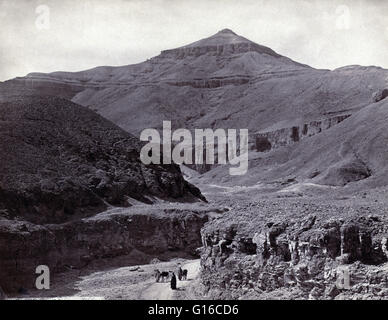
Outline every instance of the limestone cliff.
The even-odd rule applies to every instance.
[[[209,222],[202,231],[203,248],[201,258],[203,268],[202,277],[209,298],[235,299],[239,298],[302,299],[338,299],[346,297],[369,299],[388,298],[388,274],[386,270],[388,258],[388,249],[387,245],[388,233],[386,216],[380,211],[375,215],[370,215],[372,208],[353,208],[331,204],[318,205],[309,203],[302,204],[295,201],[263,203],[251,204],[244,214],[240,212],[238,218],[230,219],[237,214],[230,211],[229,217],[224,218],[220,221]],[[349,280],[346,286],[339,284],[344,271]],[[271,215],[265,216],[267,204],[271,211]],[[318,215],[303,213],[317,211]]]
[[[115,209],[90,218],[59,224],[40,225],[18,220],[10,220],[0,217],[0,284],[6,292],[15,292],[21,288],[33,288],[37,276],[34,271],[38,265],[47,265],[53,275],[58,272],[64,271],[68,268],[80,269],[92,262],[107,258],[112,258],[120,256],[127,257],[127,265],[150,263],[152,258],[167,259],[175,256],[184,257],[192,257],[197,255],[196,248],[201,246],[200,230],[208,218],[206,210],[175,209],[146,206],[142,208],[130,209]]]
[[[332,127],[340,123],[347,118],[351,116],[351,114],[346,114],[320,120],[312,121],[311,122],[286,128],[277,129],[277,130],[266,131],[260,132],[255,135],[255,149],[261,152],[270,150],[276,148],[293,144],[298,142],[303,139],[313,136],[331,128]]]

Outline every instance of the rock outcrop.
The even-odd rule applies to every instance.
[[[229,29],[224,29],[210,37],[176,49],[165,50],[160,54],[163,56],[173,57],[175,59],[182,59],[193,56],[196,57],[206,54],[210,54],[219,56],[250,52],[255,52],[272,56],[279,59],[281,56],[271,49],[267,47],[257,44],[245,38],[238,35]]]
[[[384,89],[384,90],[379,91],[374,94],[373,98],[373,102],[378,102],[388,97],[388,89]]]
[[[183,80],[175,81],[168,81],[166,84],[181,87],[186,86],[190,86],[194,88],[201,88],[208,89],[222,87],[230,85],[236,86],[245,84],[250,83],[251,77],[247,76],[232,76],[228,77],[219,77],[204,79]]]
[[[255,149],[260,152],[267,151],[280,147],[291,145],[300,141],[303,139],[313,136],[331,128],[351,116],[350,114],[342,115],[328,118],[321,120],[314,121],[300,125],[294,126],[287,128],[283,128],[275,130],[267,131],[260,132],[255,135]]]
[[[388,273],[386,268],[388,259],[387,242],[388,233],[386,216],[378,216],[358,214],[351,216],[340,214],[341,217],[328,218],[328,213],[335,212],[335,208],[324,207],[321,212],[325,217],[311,214],[304,217],[302,213],[298,217],[292,216],[293,209],[287,214],[293,217],[283,221],[272,213],[273,221],[268,218],[260,223],[258,218],[249,218],[250,226],[244,226],[236,221],[243,221],[242,217],[224,226],[219,222],[210,222],[202,231],[203,248],[201,258],[203,270],[202,277],[209,298],[235,299],[240,298],[271,298],[278,299],[283,293],[290,296],[282,298],[327,299],[350,297],[368,299],[388,298]],[[317,207],[297,205],[299,209],[305,212],[317,211]],[[346,213],[350,208],[342,208]],[[273,209],[279,209],[276,205]]]

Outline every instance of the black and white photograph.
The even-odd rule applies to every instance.
[[[1,304],[30,300],[104,300],[149,301],[143,314],[183,319],[185,312],[198,316],[237,315],[241,310],[240,301],[299,300],[388,300],[388,1],[361,0],[0,0],[0,296]],[[196,301],[190,311],[178,306],[174,301]]]

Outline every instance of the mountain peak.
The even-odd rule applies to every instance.
[[[226,28],[221,30],[216,34],[227,34],[238,35],[231,30],[231,29]]]
[[[218,45],[227,45],[241,43],[252,43],[253,45],[253,42],[237,34],[230,29],[225,28],[221,30],[215,34],[209,37],[200,40],[185,46],[182,48],[198,47],[202,47]]]
[[[224,55],[236,53],[257,52],[261,54],[266,54],[275,57],[282,57],[271,49],[267,47],[258,44],[248,39],[237,34],[230,29],[226,28],[219,31],[215,34],[211,36],[192,43],[182,47],[162,51],[162,54],[174,54],[178,56],[178,58],[183,58],[190,55],[199,56],[211,52],[218,55]]]

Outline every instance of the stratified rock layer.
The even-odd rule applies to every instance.
[[[200,229],[208,219],[207,212],[178,209],[167,209],[145,206],[139,209],[117,209],[89,218],[62,224],[39,225],[23,221],[0,219],[0,284],[6,292],[15,292],[22,288],[34,288],[36,276],[35,271],[38,265],[47,265],[50,269],[51,274],[71,268],[80,269],[92,262],[107,258],[112,258],[120,256],[127,256],[128,264],[142,264],[149,263],[152,258],[167,259],[174,256],[187,257],[197,256],[196,248],[201,245]]]
[[[303,299],[338,299],[346,297],[369,299],[388,298],[388,274],[387,270],[388,252],[387,242],[388,236],[387,216],[382,211],[375,215],[371,214],[373,209],[369,207],[328,204],[319,205],[295,200],[252,203],[239,213],[232,211],[220,220],[215,220],[208,223],[202,231],[203,248],[201,258],[203,283],[209,298],[236,299],[240,298]]]
[[[340,123],[352,115],[341,115],[322,120],[318,120],[303,124],[287,128],[283,128],[274,130],[260,132],[255,135],[255,149],[260,152],[267,151],[272,149],[294,144],[302,140],[303,139],[308,138],[327,130]]]

